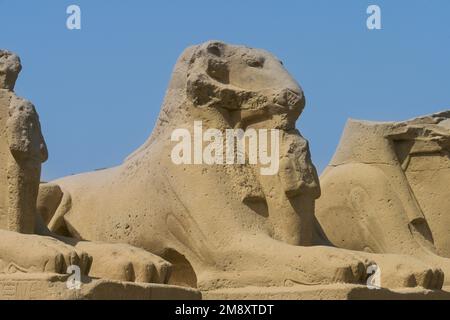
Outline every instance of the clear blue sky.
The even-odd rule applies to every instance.
[[[155,122],[174,63],[186,46],[213,39],[267,49],[277,55],[302,86],[307,97],[307,106],[297,126],[310,143],[314,162],[321,171],[329,161],[336,147],[346,119],[350,117],[374,120],[399,120],[450,108],[450,0],[399,0],[391,1],[339,0],[270,1],[226,0],[182,1],[56,0],[50,1],[0,0],[0,47],[15,51],[21,56],[24,68],[16,87],[17,93],[31,100],[37,106],[51,158],[44,166],[43,178],[49,179],[118,164],[147,138]],[[378,4],[382,11],[382,31],[369,31],[366,27],[366,9],[369,4]],[[66,27],[66,7],[71,4],[80,5],[82,12],[82,30],[69,31]]]

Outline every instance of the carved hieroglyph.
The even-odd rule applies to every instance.
[[[329,240],[338,247],[377,253],[400,253],[415,256],[426,262],[440,267],[445,273],[445,285],[450,284],[450,203],[450,190],[448,186],[450,179],[450,111],[401,122],[376,122],[349,120],[344,131],[341,141],[333,158],[321,177],[322,197],[317,201],[316,215]]]
[[[45,226],[45,212],[40,209],[42,216],[37,214],[37,197],[39,188],[41,164],[47,159],[47,150],[35,108],[31,103],[15,95],[14,85],[22,66],[17,55],[0,49],[0,299],[70,299],[81,298],[85,299],[116,298],[184,298],[199,299],[199,293],[194,290],[151,284],[155,283],[167,283],[171,268],[170,264],[161,258],[141,249],[124,244],[112,244],[81,241],[52,234]],[[80,290],[69,290],[66,286],[68,266],[78,267],[83,281]],[[52,202],[58,202],[58,193],[47,186],[52,191],[48,198],[46,208],[51,208]],[[131,281],[135,284],[121,282],[112,280]],[[96,281],[88,276],[104,279]]]
[[[81,239],[111,242],[124,242],[144,249],[170,261],[175,266],[171,283],[201,288],[206,291],[255,286],[249,292],[261,292],[262,287],[280,287],[296,285],[332,285],[336,283],[365,284],[367,267],[374,261],[383,269],[382,286],[393,288],[421,286],[434,289],[442,287],[443,274],[439,269],[412,257],[396,255],[376,255],[315,245],[324,243],[314,216],[314,203],[320,192],[316,171],[311,161],[307,142],[294,127],[305,105],[303,91],[277,58],[266,51],[212,41],[185,50],[177,62],[157,123],[149,140],[118,167],[64,178],[43,186],[38,203],[51,231]],[[175,129],[183,128],[192,132],[194,121],[202,121],[204,127],[223,131],[229,128],[259,128],[280,130],[280,171],[274,175],[260,175],[258,165],[175,165],[171,159],[171,151],[174,145],[170,137]]]

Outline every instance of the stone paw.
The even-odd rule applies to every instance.
[[[41,272],[62,274],[66,274],[69,266],[75,265],[79,267],[82,274],[88,274],[92,260],[88,254],[53,238],[35,235],[27,235],[1,230],[0,235],[1,240],[0,243],[0,253],[1,267],[5,273],[22,272]]]
[[[88,252],[93,257],[93,261],[90,273],[90,276],[115,280],[134,282],[153,283],[159,283],[163,284],[168,283],[172,267],[170,263],[159,257],[145,250],[124,244],[114,244],[91,242],[79,242],[76,247]]]

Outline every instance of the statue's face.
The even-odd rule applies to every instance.
[[[191,60],[188,76],[188,93],[196,106],[219,109],[228,111],[230,126],[245,128],[251,124],[265,122],[266,128],[295,129],[295,122],[303,111],[305,100],[302,89],[286,70],[281,61],[267,51],[239,46],[229,45],[218,42],[210,42],[199,47]]]
[[[280,165],[278,173],[274,177],[266,179],[255,176],[255,183],[270,180],[272,184],[278,184],[277,189],[283,193],[283,197],[278,199],[289,204],[290,200],[299,198],[308,199],[312,202],[321,194],[316,170],[310,159],[309,147],[307,142],[295,128],[295,123],[303,110],[305,103],[305,99],[301,88],[284,67],[281,61],[267,51],[239,46],[229,45],[219,42],[209,42],[198,47],[191,60],[188,75],[188,94],[197,108],[204,110],[220,110],[231,128],[279,129],[281,134],[279,147]]]
[[[21,70],[21,66],[19,58],[14,54],[7,51],[0,50],[0,89],[4,89],[13,90],[16,81],[19,73]]]
[[[243,118],[250,117],[254,114],[261,114],[265,113],[266,117],[275,116],[290,115],[293,121],[299,117],[303,109],[305,102],[302,89],[287,71],[279,60],[271,54],[262,50],[243,48],[239,48],[238,53],[233,55],[229,59],[229,84],[244,91],[255,93],[255,97],[242,105],[241,109],[248,111],[242,114]],[[295,123],[288,123],[291,127],[295,127]],[[281,123],[274,123],[274,126],[279,126]]]
[[[450,192],[447,186],[450,179],[450,119],[440,120],[433,117],[429,117],[427,123],[423,120],[409,123],[389,137],[394,141],[395,151],[413,195],[419,209],[423,214],[424,219],[414,219],[411,223],[422,237],[414,237],[427,247],[431,241],[439,256],[450,257],[450,235],[449,231],[450,217],[448,210],[450,203]]]

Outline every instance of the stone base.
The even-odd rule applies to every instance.
[[[341,284],[333,285],[307,286],[277,287],[269,287],[265,288],[259,287],[251,287],[228,289],[224,289],[202,292],[203,299],[208,300],[450,300],[450,292],[441,290],[437,291],[433,291],[417,288],[393,290],[383,289],[378,290],[370,289],[364,286]]]
[[[68,276],[64,275],[34,274],[14,274],[10,275],[0,275],[0,300],[109,300],[201,300],[201,293],[193,289],[168,285],[134,283],[99,279],[83,278],[80,289],[68,289],[66,283]]]
[[[432,291],[419,288],[392,290],[383,289],[377,290],[371,290],[364,286],[342,284],[315,286],[269,287],[250,287],[223,289],[200,292],[194,289],[169,285],[134,283],[99,279],[83,278],[80,290],[68,289],[66,285],[68,275],[30,274],[13,274],[11,275],[0,275],[0,300],[199,300],[203,299],[208,300],[450,300],[450,286],[438,291]]]

